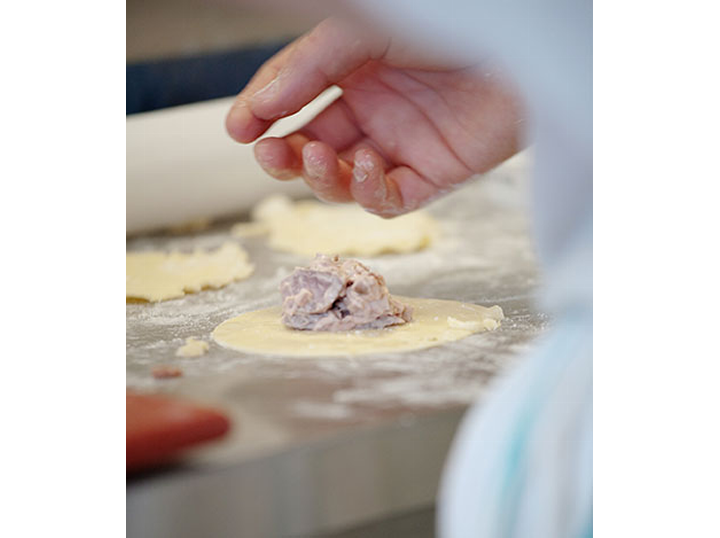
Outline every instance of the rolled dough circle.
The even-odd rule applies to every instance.
[[[369,213],[355,205],[334,205],[307,200],[293,202],[289,198],[280,195],[270,197],[259,204],[253,213],[254,223],[241,223],[233,227],[232,234],[239,236],[254,235],[263,228],[269,234],[268,243],[272,249],[307,256],[314,256],[318,251],[348,256],[376,256],[389,253],[408,253],[422,250],[434,242],[439,234],[439,226],[433,217],[425,211],[420,210],[388,220]]]
[[[464,338],[474,333],[497,328],[503,318],[502,309],[498,306],[488,307],[446,300],[397,297],[400,301],[413,307],[413,321],[406,324],[378,330],[337,332],[316,332],[291,329],[282,324],[279,306],[242,314],[223,322],[213,331],[212,336],[217,343],[227,348],[245,353],[278,356],[308,357],[349,356],[409,351],[427,348]]]
[[[187,293],[194,293],[206,289],[215,289],[220,288],[234,281],[246,278],[252,274],[254,267],[248,260],[248,253],[236,243],[227,242],[215,251],[196,250],[192,253],[147,251],[126,253],[126,301],[140,300],[152,302],[162,301],[181,297]]]

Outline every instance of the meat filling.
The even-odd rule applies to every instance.
[[[403,324],[412,320],[412,309],[392,297],[389,293],[383,277],[371,271],[358,261],[350,259],[342,260],[337,256],[329,257],[319,253],[308,268],[296,268],[294,272],[281,282],[280,290],[283,301],[282,308],[282,321],[286,326],[297,329],[321,331],[339,331],[373,329],[380,329],[388,326]]]

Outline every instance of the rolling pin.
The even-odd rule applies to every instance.
[[[126,126],[126,234],[134,234],[183,225],[190,222],[236,215],[248,210],[258,201],[271,193],[284,193],[294,197],[309,196],[311,192],[302,181],[277,181],[267,175],[255,161],[252,145],[243,145],[235,142],[225,133],[224,120],[234,98],[225,98],[128,116]],[[278,121],[265,136],[283,136],[301,127],[325,108],[341,94],[339,88],[331,88],[296,114]]]

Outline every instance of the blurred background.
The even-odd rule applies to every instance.
[[[319,18],[308,10],[297,13],[239,0],[127,0],[126,47],[126,196],[126,232],[131,234],[241,214],[267,195],[276,192],[309,196],[303,182],[273,182],[255,161],[252,147],[233,142],[224,130],[224,119],[234,97],[247,83],[262,64],[286,44],[315,26]],[[280,121],[275,132],[293,130],[307,120],[301,116],[296,120]]]
[[[126,67],[127,81],[126,114],[131,114],[233,95],[244,86],[259,66],[285,44],[314,26],[318,19],[309,14],[300,15],[296,12],[270,11],[238,2],[206,0],[127,0],[126,47]]]

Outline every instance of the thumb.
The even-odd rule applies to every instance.
[[[272,66],[276,75],[261,88],[248,96],[250,109],[255,117],[261,120],[274,120],[297,112],[331,85],[337,83],[370,60],[382,58],[390,41],[361,31],[347,22],[332,18],[324,21],[309,33],[298,40],[279,65]]]

